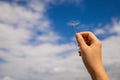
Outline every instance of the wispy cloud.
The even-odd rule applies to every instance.
[[[0,38],[0,48],[4,49],[9,50],[8,52],[1,50],[0,51],[0,57],[7,63],[4,63],[0,64],[0,71],[1,79],[6,80],[6,79],[11,80],[9,79],[18,80],[23,80],[32,78],[37,80],[44,79],[52,79],[54,77],[60,76],[55,74],[61,74],[68,71],[72,72],[75,70],[70,70],[70,67],[68,69],[64,66],[70,66],[70,64],[71,64],[68,59],[64,59],[60,58],[57,54],[68,52],[70,51],[70,54],[68,58],[72,58],[70,60],[74,59],[72,60],[77,60],[71,57],[76,55],[72,54],[73,52],[74,54],[75,45],[71,43],[69,44],[58,44],[57,41],[61,38],[53,31],[51,27],[50,22],[44,14],[45,7],[45,4],[40,5],[41,3],[40,1],[39,4],[34,2],[33,4],[29,3],[28,2],[28,6],[21,6],[16,3],[15,2],[11,4],[6,2],[1,2],[0,13],[0,33],[1,31]],[[35,42],[38,41],[39,41],[39,45],[38,43],[36,46],[34,46],[30,44],[25,44],[30,42],[29,41],[29,40],[35,38]],[[50,77],[50,75],[53,75],[53,77]],[[36,33],[36,31],[38,32],[40,33]],[[11,77],[6,77],[9,76]],[[34,8],[34,12],[33,10]]]
[[[50,20],[47,17],[44,13],[47,9],[47,3],[51,1],[52,0],[45,0],[45,3],[40,0],[32,1],[28,2],[27,1],[27,5],[21,6],[16,3],[16,1],[12,3],[4,2],[0,2],[1,7],[0,8],[0,49],[4,49],[5,50],[0,50],[0,57],[7,62],[0,63],[0,79],[3,80],[59,80],[63,79],[68,80],[72,80],[79,79],[83,80],[88,79],[88,76],[85,75],[88,74],[83,66],[82,62],[79,58],[76,51],[75,52],[76,46],[73,42],[72,42],[64,44],[60,44],[57,42],[63,38],[57,34],[56,33],[52,28]],[[109,32],[113,31],[117,33],[117,35],[113,35],[107,39],[103,40],[103,49],[104,63],[107,67],[107,65],[112,65],[114,62],[119,63],[119,51],[120,47],[118,43],[120,43],[119,40],[120,40],[119,29],[120,26],[119,21],[115,21],[112,23],[115,23],[112,28]],[[60,56],[66,56],[69,52],[69,55],[65,58]],[[37,43],[37,45],[33,45],[30,43]],[[75,23],[71,25],[75,25],[79,23]],[[112,56],[112,60],[111,62],[111,58]]]
[[[103,27],[105,28],[95,30],[95,34],[97,35],[106,36],[107,34],[107,38],[106,38],[102,41],[103,45],[103,62],[106,69],[109,75],[110,79],[117,80],[119,80],[120,77],[118,76],[117,76],[120,72],[119,70],[118,72],[118,67],[120,67],[119,60],[120,56],[119,55],[120,47],[119,42],[120,44],[120,20],[118,19],[112,19],[112,22],[109,24],[107,24]]]
[[[11,78],[12,77],[7,76],[2,79],[3,80],[15,80]]]

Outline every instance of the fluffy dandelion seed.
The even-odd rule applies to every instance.
[[[68,25],[71,26],[75,27],[76,26],[80,24],[80,21],[72,21],[68,22]]]
[[[73,27],[75,34],[77,32],[75,27],[77,27],[80,23],[80,21],[70,21],[69,23],[68,21],[68,26],[69,26]]]

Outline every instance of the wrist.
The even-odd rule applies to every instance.
[[[103,66],[101,66],[96,69],[92,71],[94,72],[90,74],[92,79],[93,80],[109,80],[108,76]]]

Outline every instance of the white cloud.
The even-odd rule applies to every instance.
[[[115,33],[120,34],[119,30],[120,32],[120,26],[119,28],[120,24],[120,23],[119,19],[112,19],[112,20],[111,24],[107,24],[102,28],[101,28],[94,30],[94,33],[97,35],[101,35]],[[102,24],[99,25],[102,26]]]
[[[25,22],[25,23],[29,22],[27,23],[32,22],[33,22],[38,19],[42,17],[42,14],[41,16],[36,13],[34,13],[30,11],[23,7],[17,5],[13,5],[8,3],[0,2],[0,5],[3,7],[0,7],[0,14],[3,14],[1,15],[0,16],[0,21],[10,24],[16,24],[16,23],[20,25],[20,24]]]
[[[120,35],[120,23],[119,19],[113,19],[114,28],[111,29],[111,32],[117,32],[118,35]],[[113,30],[112,31],[112,29],[113,29]]]
[[[105,66],[111,80],[119,80],[120,77],[118,76],[120,73],[119,69],[118,71],[119,68],[117,67],[120,67],[120,58],[119,54],[120,50],[120,43],[119,45],[120,41],[120,21],[115,19],[113,19],[112,25],[110,25],[108,26],[107,24],[103,30],[103,32],[105,28],[107,28],[107,32],[106,32],[103,34],[106,35],[106,33],[108,34],[113,33],[117,33],[114,35],[110,36],[102,41],[103,45],[103,62]]]
[[[101,34],[105,34],[105,31],[102,29],[97,29],[97,31],[96,29],[94,33],[97,35]]]
[[[35,80],[41,80],[39,79],[48,80],[62,80],[60,79],[67,80],[75,80],[79,79],[83,80],[88,79],[88,74],[83,66],[82,62],[79,58],[77,54],[76,47],[77,46],[72,43],[73,42],[65,44],[60,44],[56,43],[62,38],[58,35],[52,30],[50,21],[44,14],[45,10],[47,9],[45,4],[51,0],[46,1],[46,3],[42,2],[40,1],[42,0],[38,0],[34,2],[31,1],[27,6],[20,6],[15,3],[11,4],[3,2],[0,3],[1,7],[0,8],[0,36],[0,48],[4,48],[9,50],[8,51],[0,50],[0,57],[6,61],[7,62],[1,63],[0,64],[0,79],[7,80]],[[120,47],[118,44],[120,39],[119,37],[120,35],[113,35],[103,41],[103,56],[104,64],[106,65],[110,65],[115,62],[119,64],[119,56],[118,54]],[[108,30],[111,32],[111,30],[114,32],[119,33],[119,22],[114,21],[117,22],[114,24],[112,29]],[[26,44],[32,37],[33,39],[36,35],[35,39],[40,43],[34,46],[30,44]],[[36,31],[33,30],[37,30],[43,34],[36,34]],[[111,52],[115,54],[111,54],[111,56],[108,56]],[[6,77],[8,76],[12,76],[12,78],[10,77]],[[36,11],[32,11],[31,9],[35,10]],[[110,62],[111,58],[112,57],[112,62],[111,60]],[[70,55],[68,56],[65,55]]]
[[[42,3],[41,8],[38,3],[30,4],[26,7],[26,6],[23,7],[16,4],[17,3],[12,4],[4,2],[1,2],[0,13],[0,33],[1,31],[0,38],[0,48],[4,48],[8,50],[8,51],[1,50],[0,53],[0,57],[5,60],[5,62],[0,64],[0,70],[1,70],[0,74],[3,79],[12,79],[5,76],[11,76],[16,80],[25,80],[31,78],[38,80],[43,79],[47,79],[45,80],[51,79],[58,80],[61,78],[59,77],[63,77],[63,79],[67,79],[66,78],[70,80],[70,78],[65,76],[73,75],[72,74],[76,73],[76,77],[79,77],[78,72],[76,72],[78,68],[75,69],[73,68],[78,66],[74,65],[70,65],[73,64],[73,63],[79,65],[76,61],[80,60],[79,59],[74,57],[76,55],[72,53],[74,53],[75,45],[71,43],[69,44],[61,44],[61,45],[56,42],[60,39],[61,39],[60,36],[59,36],[51,29],[50,22],[46,17],[44,14],[45,7],[45,4],[43,4]],[[35,46],[34,46],[30,44],[25,44],[30,41],[28,40],[35,37],[32,36],[36,36],[36,38],[39,42],[40,43]],[[43,34],[40,35],[36,34],[37,33],[33,30],[31,29],[34,29],[39,31]],[[27,7],[33,8],[33,9],[37,11],[33,12],[32,11],[27,9]],[[59,55],[67,55],[68,53],[69,51],[69,55],[67,58],[63,58],[62,56]],[[62,76],[59,76],[60,73]],[[40,7],[39,9],[38,11],[38,7]]]
[[[106,40],[103,41],[103,53],[105,54],[103,54],[106,58],[104,59],[108,59],[104,61],[108,64],[113,64],[114,62],[119,63],[119,56],[120,58],[119,54],[120,44],[119,46],[120,40],[120,36],[111,36],[111,37],[106,39]],[[110,59],[111,59],[111,60],[110,61]]]
[[[103,28],[97,29],[94,31],[95,34],[100,36],[102,37],[106,36],[107,38],[106,37],[103,41],[102,39],[103,47],[103,63],[108,73],[111,80],[119,80],[120,77],[117,75],[120,74],[120,71],[118,70],[119,68],[117,67],[120,67],[120,58],[119,54],[120,50],[120,20],[118,19],[112,19],[111,23],[110,24],[106,24]]]
[[[119,62],[119,54],[120,44],[119,46],[120,40],[120,21],[116,19],[113,19],[112,21],[112,25],[108,24],[103,27],[105,28],[100,29],[96,29],[94,33],[97,35],[102,35],[100,34],[104,35],[114,33],[113,35],[109,36],[101,42],[103,42],[103,56],[107,58],[103,58],[105,59],[105,64],[112,64],[115,62],[113,61]],[[111,59],[113,60],[110,60]]]
[[[38,37],[38,41],[39,40],[43,42],[54,42],[60,39],[60,36],[58,36],[54,33],[53,32],[49,32],[49,37],[48,34],[45,34]],[[52,39],[51,40],[51,38],[52,38]]]
[[[7,76],[2,79],[4,80],[14,80],[10,77]]]

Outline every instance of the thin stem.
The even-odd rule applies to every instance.
[[[76,34],[76,32],[75,25],[74,27],[73,25],[73,29]]]

